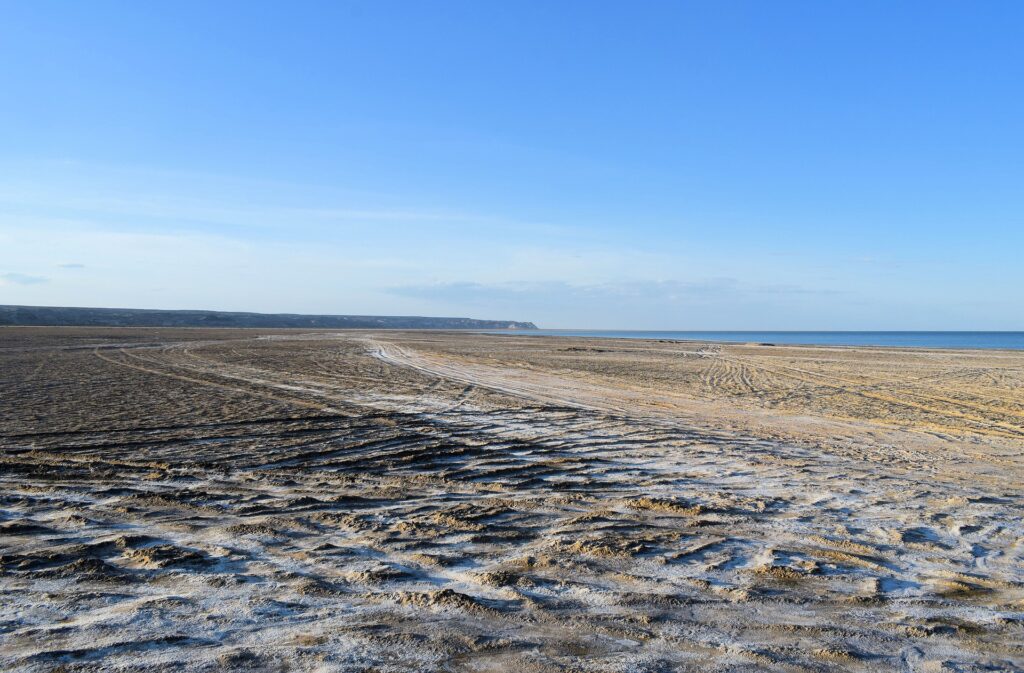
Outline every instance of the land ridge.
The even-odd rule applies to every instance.
[[[532,322],[501,320],[487,320],[457,317],[387,316],[269,313],[204,310],[183,310],[0,305],[0,325],[25,326],[167,327],[258,328],[401,329],[537,329]]]

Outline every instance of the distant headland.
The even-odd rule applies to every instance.
[[[433,329],[506,329],[533,330],[538,328],[531,322],[500,320],[485,320],[454,317],[336,315],[270,314],[245,312],[111,308],[58,307],[0,305],[0,325],[45,326],[150,327],[297,328],[322,328]]]

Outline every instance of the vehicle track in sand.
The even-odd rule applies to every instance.
[[[615,386],[520,367],[497,365],[427,354],[408,346],[393,343],[381,338],[366,339],[371,353],[383,361],[415,370],[431,376],[452,379],[541,403],[562,405],[672,423],[715,419],[721,427],[741,428],[756,425],[767,427],[797,423],[792,416],[780,416],[756,409],[726,408],[695,395],[642,387]],[[814,427],[812,435],[859,436],[862,446],[858,453],[877,452],[877,445],[890,446],[906,442],[906,433],[902,429],[890,432],[885,425],[870,424],[854,417],[842,418],[799,418],[800,423]],[[773,375],[785,376],[812,388],[807,394],[812,395],[822,387],[814,378],[780,372],[775,369],[736,361],[713,352],[710,356],[708,371],[731,372],[734,377],[741,367],[766,371]],[[990,461],[1013,463],[1016,451],[1001,459],[990,454],[976,453],[966,446],[961,452]],[[940,447],[949,445],[940,434],[938,442],[930,442],[923,436],[930,426],[922,426],[917,444]],[[912,464],[918,465],[927,458],[919,450],[903,449]],[[762,378],[740,377],[750,389],[766,383]],[[725,376],[712,374],[705,384],[721,386]],[[839,383],[826,387],[845,392],[845,384]],[[909,404],[911,408],[926,409],[923,405]],[[794,393],[789,385],[789,396]],[[833,448],[819,445],[825,450]]]
[[[109,670],[202,672],[239,669],[317,671],[659,671],[878,672],[896,670],[1016,671],[1024,665],[1024,536],[1020,460],[986,454],[983,436],[964,469],[939,451],[869,425],[822,420],[803,429],[806,442],[772,438],[770,411],[720,409],[708,400],[660,390],[644,369],[662,373],[683,357],[716,368],[714,352],[660,355],[656,346],[622,355],[586,342],[538,341],[525,345],[483,335],[356,333],[198,338],[154,331],[147,347],[0,352],[9,375],[0,382],[0,667],[20,673]],[[714,386],[763,389],[756,368],[732,366]],[[620,355],[632,379],[617,387],[609,369]],[[837,428],[861,443],[814,444]]]
[[[872,389],[900,387],[898,382],[877,380],[857,380],[822,374],[794,367],[770,366],[734,358],[721,357],[723,361],[729,362],[741,368],[759,369],[774,375],[791,378],[818,388],[831,388],[843,393],[861,396],[894,405],[908,407],[969,422],[977,425],[993,434],[1015,438],[1024,438],[1024,425],[1020,422],[1013,423],[992,419],[992,415],[1006,415],[1007,409],[1000,407],[994,407],[978,403],[971,403],[935,395],[926,395],[903,388],[899,391],[903,399],[891,393]],[[748,376],[743,384],[751,390],[755,389]],[[990,416],[981,416],[977,412],[986,413]],[[966,413],[965,409],[976,413]]]

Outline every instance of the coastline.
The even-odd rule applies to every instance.
[[[530,336],[548,336],[582,338],[654,340],[693,343],[709,342],[713,343],[780,346],[784,345],[834,347],[867,347],[945,350],[1024,350],[1024,332],[1011,330],[995,331],[760,331],[701,330],[697,331],[651,330],[605,330],[537,329],[533,330],[471,330],[482,334],[524,334]]]

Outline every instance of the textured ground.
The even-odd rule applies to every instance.
[[[264,331],[1,328],[0,338],[0,669],[16,671],[86,670],[499,671],[1015,671],[1024,668],[1024,353],[748,346],[431,333],[273,333]]]

